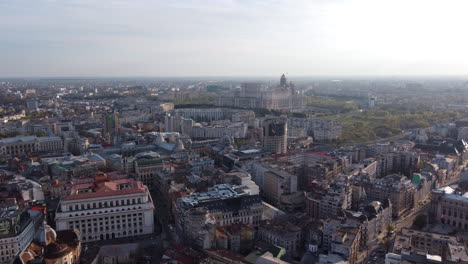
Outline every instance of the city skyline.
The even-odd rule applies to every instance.
[[[401,1],[293,1],[179,1],[175,2],[153,1],[54,1],[41,0],[33,2],[21,1],[0,2],[0,14],[4,19],[0,26],[0,33],[3,37],[0,41],[0,77],[61,77],[82,76],[91,77],[146,76],[162,77],[207,76],[271,76],[280,72],[289,72],[293,76],[382,76],[467,75],[468,54],[463,51],[468,39],[461,34],[467,19],[462,13],[468,5],[462,1],[413,1],[409,3]]]

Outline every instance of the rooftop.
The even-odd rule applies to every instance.
[[[464,263],[468,262],[468,257],[467,253],[466,248],[463,243],[448,243],[448,250],[452,261],[462,262]]]
[[[37,139],[37,136],[30,136],[18,135],[14,137],[4,138],[0,140],[0,144],[10,144],[20,142],[28,142],[33,141]]]
[[[195,193],[191,195],[180,198],[182,205],[187,208],[194,208],[203,206],[207,207],[211,209],[228,209],[232,206],[238,206],[243,207],[252,202],[256,202],[261,203],[261,198],[257,195],[248,195],[248,193],[245,193],[242,186],[227,184],[220,184],[209,188],[207,192],[199,193]],[[241,201],[235,202],[234,203],[233,198],[241,198]]]
[[[138,181],[134,179],[126,178],[110,178],[108,174],[101,173],[94,177],[92,181],[73,183],[75,182],[71,182],[71,186],[70,195],[64,198],[64,200],[75,200],[88,199],[109,196],[116,196],[121,195],[141,193],[145,193],[146,189],[142,182]]]
[[[457,241],[456,237],[452,236],[448,236],[446,235],[429,232],[420,231],[411,229],[407,229],[406,228],[402,229],[402,235],[411,236],[422,236],[440,240],[452,241],[450,242],[456,243]]]
[[[432,192],[441,194],[440,193],[444,194],[445,197],[456,200],[463,201],[468,201],[468,192],[457,192],[458,185],[454,185],[441,187],[441,188],[433,190]]]

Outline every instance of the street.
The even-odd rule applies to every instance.
[[[393,235],[388,242],[384,245],[378,242],[381,241],[374,242],[366,253],[364,253],[365,255],[369,254],[368,257],[364,257],[363,260],[359,259],[359,263],[365,263],[372,264],[376,263],[378,264],[385,263],[385,254],[391,252],[394,243],[395,235]],[[430,201],[428,197],[422,201],[415,206],[408,214],[402,217],[394,223],[395,227],[395,234],[401,231],[402,229],[411,227],[416,216],[423,214],[427,214],[430,208]]]

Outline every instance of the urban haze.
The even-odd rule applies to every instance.
[[[14,0],[0,2],[0,233],[0,264],[129,264],[133,263],[196,264],[381,264],[468,263],[468,66],[466,1],[296,0],[182,0],[178,1]]]

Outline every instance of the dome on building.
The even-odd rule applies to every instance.
[[[158,145],[162,143],[165,143],[166,142],[161,133],[158,133],[158,135],[156,137],[155,143]]]
[[[190,138],[185,141],[185,145],[189,148],[191,148],[192,143],[193,143],[191,139]]]
[[[35,258],[33,254],[31,252],[27,251],[21,254],[20,260],[21,262],[19,263],[28,263]]]
[[[73,250],[65,244],[60,244],[53,242],[55,243],[48,244],[45,248],[44,258],[49,259],[55,259],[62,258],[68,254]]]
[[[280,86],[282,87],[286,87],[287,85],[287,79],[284,73],[281,75],[280,82]]]
[[[45,241],[46,245],[47,245],[56,241],[57,237],[57,233],[56,232],[53,228],[48,225],[46,225],[44,226],[45,236]]]
[[[185,149],[184,145],[181,139],[179,138],[178,138],[175,145],[173,149],[174,153],[175,152],[186,150]]]
[[[227,135],[223,135],[220,139],[220,141],[219,141],[221,145],[225,145],[225,146],[233,144],[232,143],[232,139]]]
[[[169,142],[172,143],[176,142],[176,138],[177,140],[176,135],[175,133],[170,133],[168,136]]]

